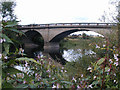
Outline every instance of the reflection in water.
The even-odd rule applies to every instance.
[[[60,53],[59,48],[55,48],[51,46],[51,47],[49,46],[50,48],[47,47],[47,48],[44,48],[44,50],[39,47],[36,48],[31,48],[30,47],[28,48],[28,47],[24,47],[25,50],[25,54],[27,54],[28,57],[30,57],[30,58],[36,58],[37,57],[37,58],[42,58],[43,56],[46,56],[47,58],[50,58],[60,63],[60,64],[65,65],[66,64],[66,60],[62,57],[62,54]],[[52,47],[52,48],[51,47]]]
[[[69,62],[76,61],[77,60],[84,55],[89,55],[93,54],[95,57],[96,55],[97,54],[90,49],[89,50],[85,49],[75,49],[77,50],[71,49],[67,49],[69,50],[63,50],[63,55],[62,53],[63,58]]]
[[[97,54],[90,49],[89,50],[85,49],[75,49],[77,50],[73,49],[63,50],[63,54],[62,52],[61,54],[59,48],[48,48],[44,49],[44,50],[39,47],[35,48],[31,48],[25,47],[24,50],[25,48],[25,53],[26,53],[28,57],[35,58],[35,57],[42,58],[44,56],[48,56],[46,57],[51,58],[60,63],[63,65],[65,65],[67,61],[68,62],[79,60],[79,58],[85,55],[94,55],[94,56]]]
[[[41,54],[41,55],[43,54],[37,52],[43,51],[43,48],[39,47],[33,47],[35,46],[30,47],[24,46],[25,54],[27,54],[27,57],[31,58],[35,58],[37,54],[38,55]]]
[[[53,59],[58,62],[59,62],[63,65],[67,64],[66,63],[66,60],[63,58],[61,53],[49,53],[49,54],[52,58]]]

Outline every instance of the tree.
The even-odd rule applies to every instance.
[[[118,55],[119,60],[118,64],[120,65],[120,2],[119,0],[118,7],[118,18],[117,16],[118,22],[118,43],[119,53],[119,57]],[[118,74],[118,81],[119,79],[118,83],[119,83],[118,87],[120,88],[120,72],[116,73]],[[119,67],[120,67],[120,66],[119,65]],[[119,69],[120,71],[120,68]]]
[[[2,10],[2,20],[8,20],[6,21],[11,20],[12,21],[16,20],[16,17],[13,12],[14,12],[14,8],[16,5],[16,3],[12,1],[5,1],[5,0],[1,2]]]
[[[83,33],[82,36],[83,39],[88,39],[89,37],[87,34]]]
[[[18,25],[18,21],[16,21],[16,15],[14,15],[14,9],[16,5],[16,2],[12,1],[9,0],[9,1],[4,0],[0,3],[2,8],[1,10],[3,11],[1,12],[2,18],[2,34],[7,36],[8,38],[12,40],[13,43],[14,41],[14,45],[9,45],[14,48],[21,46],[19,45],[21,45],[20,38],[21,40],[20,35],[21,37],[23,33],[17,30],[16,26]],[[11,50],[13,50],[12,48]]]
[[[23,34],[20,30],[19,32],[16,27],[18,24],[16,20],[16,16],[13,13],[15,5],[16,5],[15,2],[10,2],[10,1],[8,2],[4,1],[0,3],[2,19],[1,25],[2,27],[0,29],[0,45],[2,49],[2,52],[0,52],[0,70],[1,68],[0,72],[1,71],[3,72],[1,73],[0,74],[0,89],[4,86],[1,86],[1,84],[9,87],[12,85],[10,84],[8,84],[6,79],[5,81],[5,77],[7,77],[7,73],[9,72],[4,71],[7,69],[11,67],[11,65],[12,65],[15,63],[11,61],[14,60],[18,54],[18,50],[16,47],[16,52],[12,53],[8,52],[14,48],[10,48],[10,46],[16,46],[16,42],[18,42],[18,39],[16,39],[20,37],[19,36]],[[12,62],[9,64],[7,63]],[[2,73],[6,72],[5,74]],[[19,42],[18,46],[20,44]],[[14,72],[13,70],[12,72]]]
[[[116,74],[117,74],[118,82],[118,88],[120,88],[120,71],[119,73],[120,69],[120,1],[118,0],[112,2],[116,7],[116,11],[117,15],[115,17],[111,16],[115,19],[114,20],[117,24],[117,38],[118,42],[117,46],[118,50],[118,57],[117,55],[118,61],[118,68],[119,66],[118,71]]]
[[[120,1],[118,4],[118,14],[117,18],[118,22],[118,45],[120,49]]]

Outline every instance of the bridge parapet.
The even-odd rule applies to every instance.
[[[65,27],[69,27],[67,26],[72,27],[76,26],[80,27],[81,25],[81,27],[86,26],[90,27],[88,26],[99,27],[109,27],[118,25],[115,23],[54,23],[52,24],[37,24],[23,25],[19,25],[18,28],[29,28],[42,27],[47,27],[45,28],[50,27],[62,27],[60,26]]]

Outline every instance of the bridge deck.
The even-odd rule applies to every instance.
[[[55,23],[51,24],[37,24],[23,25],[19,25],[18,28],[19,30],[30,29],[39,29],[52,28],[112,28],[110,27],[115,26],[118,24],[114,23]]]

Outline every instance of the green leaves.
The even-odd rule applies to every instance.
[[[5,20],[12,20],[12,21],[16,19],[16,16],[13,14],[14,8],[16,5],[17,4],[13,1],[7,1],[3,0],[1,3],[2,11],[1,9],[2,19]]]
[[[12,27],[17,25],[17,22],[15,21],[9,21],[5,24],[8,24],[4,26],[6,27]]]
[[[4,33],[0,33],[1,38],[4,39],[3,45],[4,49],[2,49],[6,51],[3,51],[5,55],[9,54],[10,44],[15,44],[14,41],[15,41],[14,38],[16,39],[16,34],[17,35],[16,33],[21,34],[21,35],[25,33],[22,32],[17,30],[15,27],[17,25],[17,21],[10,21],[4,22],[3,20],[2,25],[3,25],[2,28],[3,26],[2,31]],[[11,31],[13,32],[10,32]],[[15,35],[14,33],[15,32]],[[18,40],[16,40],[16,41],[17,41]]]
[[[11,83],[9,83],[6,81],[5,81],[2,86],[2,88],[14,88]]]
[[[10,30],[17,33],[21,34],[25,34],[23,32],[18,30],[14,28],[9,28],[9,30]]]
[[[99,83],[98,81],[94,81],[93,80],[92,85],[95,85]]]
[[[109,67],[105,67],[105,72],[107,72],[111,69]]]
[[[72,85],[74,83],[67,81],[60,81],[65,84],[69,84]]]
[[[28,88],[30,86],[26,84],[19,84],[15,87],[18,88]]]
[[[54,83],[58,81],[59,80],[54,80],[49,83]]]
[[[17,21],[9,21],[3,24],[4,26],[3,26],[3,29],[2,29],[3,31],[8,31],[9,30],[9,31],[12,31],[20,34],[25,34],[22,31],[19,31],[19,30],[18,31],[16,27],[18,24],[17,24]],[[4,24],[5,24],[5,25]]]
[[[105,58],[103,58],[99,59],[96,63],[92,63],[91,61],[92,66],[93,64],[94,70],[100,69],[100,65],[105,61]]]
[[[10,45],[6,43],[3,43],[3,45],[5,49],[5,53],[8,54],[9,52]]]
[[[25,60],[25,61],[29,62],[30,61],[35,63],[39,65],[42,65],[39,63],[34,59],[25,57],[20,57],[22,58],[16,58],[16,60],[21,61]]]
[[[17,69],[12,67],[8,67],[10,68],[5,68],[4,67],[3,72],[11,74],[21,73],[23,72]]]
[[[2,38],[6,40],[5,42],[8,43],[12,43],[13,44],[12,40],[10,38],[4,34],[0,34]]]
[[[99,65],[101,65],[105,60],[105,58],[102,58],[98,60],[96,64]]]

